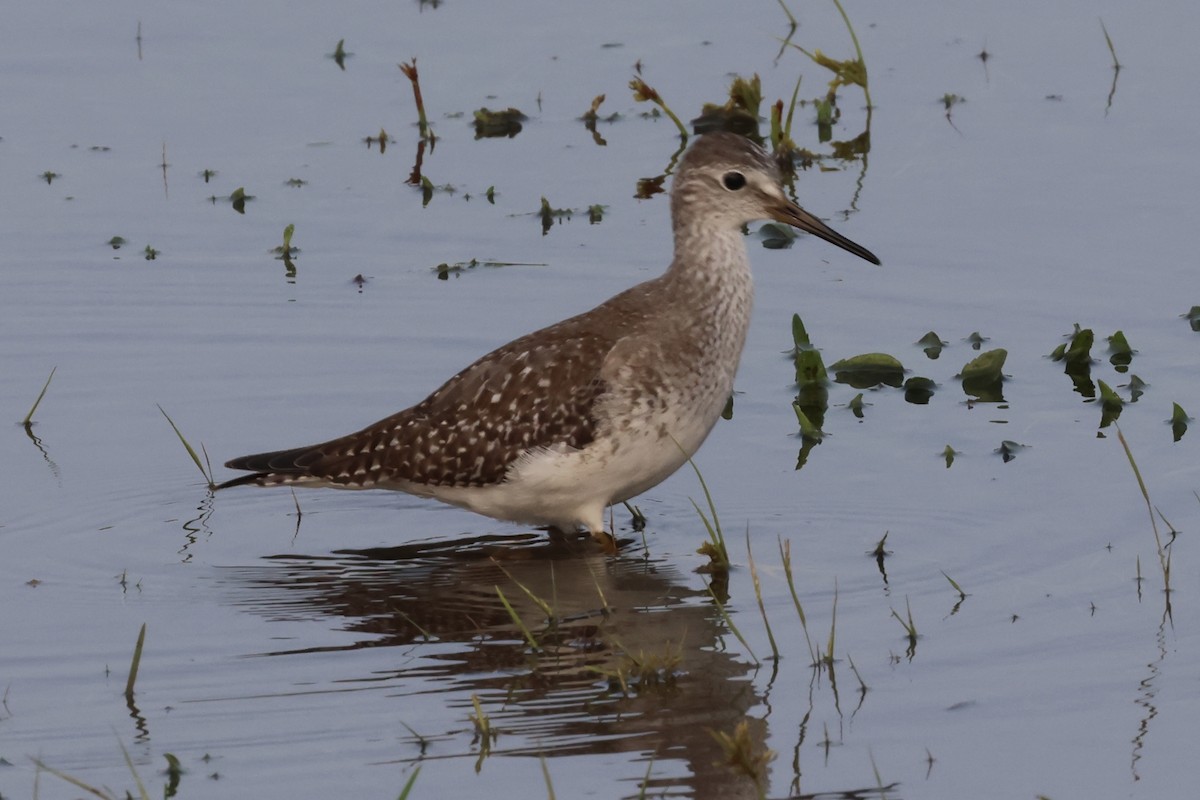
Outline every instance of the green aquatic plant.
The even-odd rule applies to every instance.
[[[428,122],[419,80],[418,68],[415,55],[410,62],[398,64],[399,68],[407,79],[408,78],[413,89],[414,99],[418,114],[418,127],[421,140],[432,141],[437,140]]]
[[[334,51],[329,57],[333,59],[339,68],[345,72],[345,60],[353,55],[345,50],[345,39],[343,38],[338,40],[337,44]]]
[[[1002,385],[1004,378],[1002,370],[1007,358],[1007,350],[998,348],[982,353],[963,366],[959,375],[964,393],[985,402],[1003,402]]]
[[[512,107],[501,110],[493,110],[483,107],[473,112],[475,133],[475,138],[514,138],[523,128],[522,123],[527,120],[527,116],[517,109]]]
[[[1108,347],[1110,355],[1109,362],[1119,374],[1126,372],[1136,352],[1131,348],[1123,331],[1119,330],[1107,338]]]
[[[201,463],[200,458],[174,422],[161,405],[156,406],[168,422],[191,458],[204,477],[210,490],[216,489],[216,485],[214,480],[210,461],[207,452],[201,442],[201,450],[204,454],[204,463]]]
[[[905,631],[905,635],[908,642],[908,646],[906,650],[906,655],[909,661],[913,659],[918,638],[918,632],[913,617],[908,597],[906,595],[906,618],[900,616],[898,612],[893,608],[891,611],[892,616],[901,624]]]
[[[829,84],[828,98],[832,101],[840,87],[848,85],[859,86],[863,91],[869,113],[873,106],[870,93],[867,67],[859,41],[849,17],[839,0],[833,0],[835,6],[843,19],[852,41],[856,55],[853,59],[838,60],[828,57],[819,49],[815,49],[811,52],[795,44],[790,45],[810,58],[813,62],[831,71],[834,75]],[[789,12],[788,17],[795,21]]]
[[[948,346],[948,342],[944,341],[933,331],[929,331],[915,343],[922,347],[923,351],[928,358],[935,361],[940,355],[944,347]]]
[[[750,539],[749,527],[747,524],[746,533],[746,542],[749,567],[757,603],[772,652],[772,658],[777,661],[780,657],[779,650],[769,622],[762,594],[762,588],[755,562],[753,557]]]
[[[1158,530],[1154,507],[1144,480],[1128,442],[1118,425],[1117,429],[1118,439],[1126,455],[1147,508],[1151,523],[1152,531],[1163,583],[1163,588],[1165,599],[1165,609],[1168,616],[1171,612],[1171,604],[1170,600],[1171,590],[1171,560],[1172,552],[1169,546],[1164,544]],[[1140,557],[1138,564],[1139,592],[1140,590]]]
[[[829,371],[834,373],[836,382],[847,384],[856,389],[872,388],[881,384],[899,388],[903,382],[904,367],[900,361],[893,356],[883,353],[867,353],[837,361],[829,367]]]
[[[1125,403],[1108,384],[1101,380],[1098,383],[1100,395],[1100,402],[1102,411],[1101,416],[1100,428],[1106,428],[1119,417]]]
[[[54,366],[52,370],[30,409],[24,418],[21,423],[27,430],[31,428],[34,423],[33,417],[46,394],[51,381],[58,367]]]
[[[689,137],[688,131],[678,117],[667,105],[656,90],[650,86],[640,77],[636,77],[630,81],[629,86],[633,93],[634,101],[639,102],[651,102],[671,119],[679,131],[681,139],[686,142]]]
[[[780,536],[777,540],[786,580],[792,600],[800,621],[802,630],[810,654],[811,662],[814,666],[818,662],[817,652],[814,648],[809,633],[805,611],[799,598],[795,585],[791,559],[790,540],[784,540]]]
[[[144,645],[146,630],[146,623],[142,623],[133,653],[131,663],[124,694],[127,702],[132,704],[134,695],[134,688],[138,674]]]
[[[1174,440],[1176,442],[1180,441],[1185,434],[1188,428],[1188,423],[1192,420],[1178,403],[1173,403],[1172,408],[1171,423]]]
[[[949,469],[953,463],[958,452],[959,451],[954,450],[951,445],[947,444],[941,454],[945,460],[946,468]]]

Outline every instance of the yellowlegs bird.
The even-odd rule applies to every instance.
[[[881,263],[871,252],[840,235],[785,196],[776,163],[758,145],[739,135],[717,131],[698,138],[682,159],[670,194],[675,256],[665,274],[630,288],[589,311],[514,340],[475,361],[418,404],[349,435],[315,445],[240,457],[225,463],[228,468],[252,471],[220,486],[251,484],[398,490],[460,506],[494,518],[571,532],[584,528],[611,552],[615,542],[604,527],[604,510],[656,486],[673,473],[701,446],[729,399],[750,321],[753,287],[742,227],[753,220],[772,219],[807,231],[873,263]]]

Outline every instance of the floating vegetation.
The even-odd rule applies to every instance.
[[[918,405],[928,404],[936,389],[936,383],[931,379],[919,376],[907,378],[903,385],[906,402]]]
[[[1091,351],[1094,341],[1094,334],[1091,329],[1081,328],[1076,322],[1074,332],[1068,335],[1069,341],[1058,346],[1050,355],[1051,360],[1065,362],[1064,373],[1070,377],[1078,393],[1086,399],[1093,399],[1095,395],[1095,388],[1090,376],[1090,370],[1092,362]]]
[[[373,144],[378,144],[380,153],[385,153],[389,141],[391,141],[385,129],[381,128],[378,136],[367,136],[364,140],[369,150]]]
[[[700,116],[692,122],[697,135],[719,130],[729,131],[758,140],[760,138],[758,130],[759,110],[762,100],[761,78],[756,73],[751,80],[736,76],[731,85],[727,102],[722,105],[703,103]]]
[[[1015,459],[1018,453],[1029,446],[1009,440],[1003,440],[1000,445],[994,452],[1002,457],[1003,462],[1007,463]]]
[[[968,335],[964,340],[974,350],[980,350],[983,343],[989,341],[989,337],[984,337],[977,331]]]
[[[307,185],[308,181],[298,178],[290,178],[283,184],[289,187],[296,188],[301,188]]]
[[[342,71],[345,71],[345,63],[346,59],[353,56],[353,53],[347,52],[344,47],[345,43],[345,38],[338,41],[333,53],[326,56],[332,59]]]
[[[671,119],[679,131],[682,141],[686,142],[689,137],[687,129],[673,111],[669,108],[656,90],[648,85],[641,77],[637,77],[630,81],[629,86],[633,93],[634,100],[639,103],[646,102],[651,102]]]
[[[952,465],[958,452],[951,445],[947,444],[941,454],[945,461],[946,468],[949,469]]]
[[[594,142],[599,146],[606,146],[607,142],[597,131],[596,126],[598,122],[613,123],[620,118],[619,113],[615,112],[607,117],[600,117],[599,108],[606,98],[606,94],[600,94],[593,99],[590,108],[580,118],[586,128],[593,136]]]
[[[204,169],[197,175],[201,177],[206,184],[210,182],[210,180],[218,175],[218,172],[216,170],[208,169]]]
[[[61,177],[61,174],[48,170],[40,174],[39,178],[45,181],[49,186],[55,180]]]
[[[276,254],[276,258],[284,262],[287,277],[293,278],[298,274],[292,258],[298,256],[300,249],[291,245],[291,241],[295,228],[295,224],[288,224],[283,231],[283,244],[275,247],[272,252]]]
[[[1099,427],[1103,429],[1113,423],[1119,417],[1125,403],[1110,386],[1102,380],[1098,380],[1098,385],[1100,394],[1101,414],[1101,421]]]
[[[959,376],[961,380],[964,393],[984,402],[1003,402],[1002,385],[1004,376],[1002,370],[1007,357],[1007,349],[997,348],[981,354],[964,366]]]
[[[1149,385],[1141,379],[1135,374],[1131,374],[1129,383],[1122,385],[1122,388],[1127,388],[1130,394],[1130,403],[1136,402],[1144,393],[1145,388]]]
[[[1110,356],[1109,361],[1117,372],[1126,373],[1135,353],[1130,346],[1123,332],[1119,330],[1107,338]]]
[[[160,252],[149,244],[145,246],[143,253],[145,260],[150,261],[156,260]]]
[[[928,358],[932,360],[938,359],[944,347],[948,346],[948,342],[942,340],[934,331],[929,331],[915,343],[922,347],[923,351]]]
[[[795,368],[795,376],[798,392],[792,403],[800,429],[802,444],[798,455],[796,469],[803,467],[812,448],[824,439],[822,428],[828,405],[828,376],[821,354],[812,344],[802,320],[798,314],[793,314],[792,331],[793,347],[791,353]]]
[[[847,405],[848,409],[852,412],[855,417],[860,420],[864,418],[864,408],[870,404],[864,402],[863,393],[859,392],[851,399]]]
[[[952,109],[956,106],[966,102],[965,98],[953,93],[946,93],[940,98],[939,102],[943,105],[945,112],[945,117],[952,128],[959,132],[952,118]]]
[[[244,187],[237,187],[227,199],[231,203],[233,210],[240,214],[244,215],[246,203],[255,199],[255,197],[246,193]]]
[[[904,369],[900,361],[893,356],[883,353],[868,353],[839,360],[830,366],[829,370],[834,373],[836,382],[847,384],[857,389],[872,388],[881,384],[898,388],[902,385]]]
[[[541,205],[537,215],[541,223],[543,236],[547,235],[557,221],[560,225],[563,220],[570,220],[576,212],[568,208],[555,208],[550,205],[547,199],[543,196],[541,199]]]
[[[451,264],[442,263],[432,268],[438,280],[447,280],[453,274],[456,278],[465,271],[479,267],[490,267],[495,268],[513,266],[548,266],[544,263],[526,262],[507,262],[487,260],[479,260],[473,258],[468,261]]]
[[[502,110],[494,111],[484,107],[473,112],[475,139],[488,138],[514,138],[523,128],[522,123],[527,120],[526,116],[517,109],[512,107]]]
[[[118,250],[128,242],[124,237],[118,235],[113,237],[106,242],[113,250]]]
[[[1200,332],[1200,305],[1196,306],[1193,306],[1189,311],[1181,316],[1188,321],[1190,326],[1193,331]]]
[[[1178,403],[1172,403],[1172,413],[1170,421],[1173,434],[1173,440],[1176,442],[1180,441],[1188,429],[1188,423],[1192,420]]]

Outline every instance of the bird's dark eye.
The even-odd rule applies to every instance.
[[[725,188],[731,191],[738,191],[746,185],[746,178],[740,172],[732,171],[724,174],[722,178],[722,182]]]

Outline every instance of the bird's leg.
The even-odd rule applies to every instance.
[[[614,535],[602,529],[590,532],[592,537],[607,555],[614,556],[618,554],[618,550],[617,541]]]

